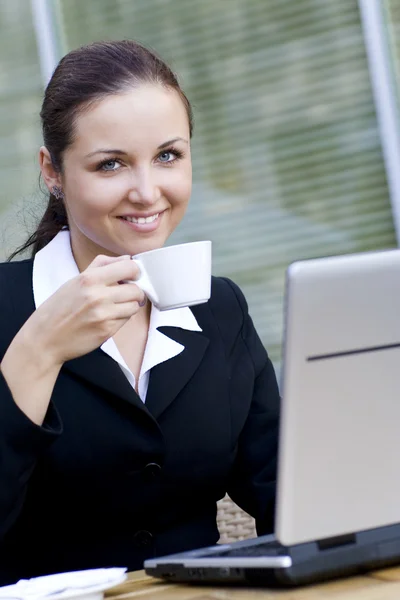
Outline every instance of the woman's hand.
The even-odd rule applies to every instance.
[[[39,307],[26,322],[14,338],[6,352],[0,366],[2,372],[16,404],[34,422],[39,425],[43,423],[54,386],[62,365],[66,361],[83,355],[97,348],[116,333],[131,317],[137,313],[144,298],[144,292],[135,284],[119,284],[125,280],[135,280],[138,274],[138,267],[128,256],[118,257],[109,257],[99,255],[82,273],[65,284]]]
[[[120,284],[125,280],[135,280],[138,275],[138,267],[128,256],[110,257],[99,255],[82,273],[62,286],[56,293],[45,301],[31,317],[32,321],[29,325],[36,341],[52,362],[59,364],[87,353],[102,345],[106,340],[114,335],[139,309],[145,298],[144,292],[134,284]]]

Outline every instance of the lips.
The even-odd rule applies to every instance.
[[[145,217],[123,216],[122,219],[133,223],[140,224],[144,224],[151,223],[155,221],[156,221],[159,216],[160,213],[157,213],[147,217]]]
[[[157,229],[161,221],[163,215],[166,209],[156,213],[151,214],[137,215],[123,215],[118,218],[136,232],[140,233],[151,233]]]

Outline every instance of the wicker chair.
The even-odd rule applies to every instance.
[[[220,538],[219,543],[227,543],[247,539],[252,537],[256,537],[255,522],[253,518],[241,509],[226,495],[224,498],[217,503],[217,523],[220,534]]]

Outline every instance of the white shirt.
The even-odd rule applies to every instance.
[[[202,331],[190,309],[186,307],[165,311],[159,311],[152,304],[148,336],[138,382],[138,393],[143,402],[145,402],[151,369],[155,366],[170,359],[184,351],[184,346],[161,333],[157,328],[163,326],[173,326],[194,331]],[[59,289],[62,285],[79,274],[79,271],[71,250],[69,230],[62,230],[43,248],[35,255],[33,265],[33,289],[34,301],[37,308]],[[135,390],[136,384],[135,377],[125,362],[116,345],[113,338],[109,338],[100,348],[117,362],[131,385]]]

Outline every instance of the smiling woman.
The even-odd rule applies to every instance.
[[[162,246],[181,220],[188,205],[191,189],[190,129],[187,112],[178,93],[157,83],[141,83],[114,95],[109,95],[94,104],[89,111],[82,112],[75,120],[72,142],[63,152],[62,170],[55,169],[49,149],[45,147],[41,148],[40,159],[43,177],[50,191],[55,186],[62,187],[73,254],[80,270],[85,269],[99,253],[115,256],[123,254],[132,255]]]
[[[279,395],[273,367],[253,325],[242,293],[231,280],[213,277],[210,301],[201,305],[160,312],[146,298],[135,282],[139,271],[130,255],[162,247],[183,218],[190,197],[192,180],[191,152],[192,116],[190,105],[170,68],[152,52],[133,41],[95,43],[73,51],[61,60],[46,90],[41,113],[44,143],[39,152],[40,171],[49,190],[49,204],[37,230],[24,246],[32,249],[32,259],[0,264],[0,287],[8,292],[0,298],[0,584],[47,573],[115,565],[139,570],[146,558],[217,543],[216,503],[227,493],[256,520],[259,534],[273,531],[279,404]]]
[[[44,146],[40,152],[41,171],[50,193],[48,207],[37,230],[19,251],[32,247],[34,255],[66,225],[71,231],[71,242],[75,257],[80,267],[86,267],[100,251],[110,255],[131,254],[161,246],[182,218],[191,193],[191,174],[190,139],[192,134],[193,120],[191,107],[174,74],[160,58],[137,43],[123,41],[116,43],[96,43],[71,52],[60,61],[46,90],[41,112]],[[117,218],[128,217],[129,222],[158,215],[153,227],[142,223],[138,233],[158,233],[140,240],[131,235],[126,247],[126,235],[120,223],[112,233],[113,243],[107,237]],[[63,198],[57,198],[52,191],[56,188],[63,191]],[[87,228],[87,211],[92,225]],[[101,232],[107,227],[106,240]]]

